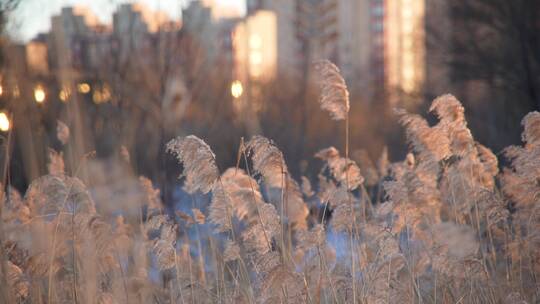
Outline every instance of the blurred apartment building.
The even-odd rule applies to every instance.
[[[312,64],[314,60],[328,59],[336,63],[340,68],[351,88],[364,97],[369,96],[373,75],[369,74],[370,56],[370,46],[369,42],[371,35],[369,25],[369,1],[353,0],[338,1],[334,0],[247,0],[247,16],[254,16],[261,10],[272,12],[276,15],[277,53],[277,64],[276,73],[278,77],[289,82],[297,83],[308,82],[312,80]]]
[[[182,21],[172,21],[163,13],[152,12],[139,4],[121,4],[114,14],[112,25],[100,24],[97,18],[89,11],[76,7],[64,7],[59,15],[52,17],[50,32],[40,35],[24,46],[29,74],[43,77],[53,74],[58,80],[61,91],[63,86],[73,90],[80,79],[101,79],[109,75],[108,68],[120,69],[131,64],[157,64],[161,70],[167,70],[172,60],[179,66],[183,64],[197,65],[194,73],[211,70],[219,66],[222,72],[246,85],[280,78],[287,83],[308,83],[312,78],[312,62],[321,59],[329,59],[339,65],[352,93],[358,99],[368,101],[386,100],[394,104],[411,97],[418,99],[427,87],[432,88],[440,84],[432,79],[442,79],[447,72],[435,62],[436,52],[426,52],[426,20],[445,20],[445,7],[440,0],[247,0],[245,16],[233,8],[224,6],[213,0],[190,1],[182,12]],[[179,49],[180,39],[187,46],[189,60],[175,58],[170,49]],[[257,96],[257,85],[250,85],[246,95]],[[428,78],[426,74],[439,76]]]
[[[383,98],[395,103],[407,96],[422,93],[425,77],[425,45],[424,32],[425,0],[247,0],[247,14],[252,14],[262,9],[275,12],[277,20],[278,74],[290,76],[294,78],[304,77],[311,78],[311,62],[321,59],[329,59],[339,66],[353,94],[364,100],[379,100]]]
[[[233,61],[232,34],[237,24],[241,21],[240,13],[227,6],[218,5],[211,0],[204,1],[191,1],[182,13],[182,21],[171,21],[165,13],[152,11],[140,4],[120,4],[113,15],[112,24],[101,24],[96,16],[86,9],[79,7],[63,7],[60,13],[51,18],[51,27],[49,32],[40,34],[29,43],[13,45],[9,51],[11,60],[10,73],[2,73],[3,89],[18,86],[10,78],[19,79],[20,83],[39,83],[48,88],[47,97],[63,101],[71,97],[81,83],[89,84],[92,96],[94,90],[104,86],[103,81],[108,80],[114,75],[120,75],[122,79],[117,77],[117,81],[123,81],[129,78],[138,81],[146,75],[148,84],[157,95],[176,95],[170,92],[158,92],[158,84],[151,83],[153,79],[177,79],[163,86],[166,90],[187,79],[180,79],[179,74],[185,73],[187,77],[197,77],[205,73],[216,72],[216,67],[220,67],[222,74],[232,78]],[[145,68],[159,74],[132,73],[135,67]],[[98,92],[97,103],[104,102],[102,94]],[[181,71],[185,65],[191,66],[189,71]],[[6,74],[17,75],[12,77]]]
[[[421,102],[424,88],[425,78],[425,55],[426,51],[425,30],[425,0],[388,0],[385,2],[384,43],[385,88],[387,100],[392,104],[396,104],[400,101],[407,104]]]
[[[235,80],[231,88],[231,92],[234,98],[233,105],[239,119],[245,123],[247,130],[254,134],[259,133],[260,129],[257,114],[263,107],[262,87],[267,84],[276,79],[277,75],[278,61],[278,21],[274,12],[267,10],[258,10],[237,23],[232,32],[232,48],[234,51],[234,65],[233,74]]]
[[[237,6],[231,4],[226,1],[208,0],[195,1],[204,7],[208,8],[210,12],[211,19],[214,21],[219,21],[225,19],[237,19],[242,17],[242,13]]]
[[[232,70],[233,53],[232,38],[232,33],[237,23],[241,21],[240,13],[233,10],[227,7],[223,8],[212,1],[207,0],[203,1],[191,1],[188,5],[182,12],[182,30],[190,37],[196,40],[199,45],[198,55],[196,59],[206,68],[210,68],[215,69],[216,65],[228,70]]]
[[[130,97],[123,95],[122,88],[116,84],[124,81],[120,77],[143,79],[144,73],[135,73],[131,67],[148,68],[149,74],[156,71],[174,74],[174,69],[177,65],[155,59],[166,58],[166,54],[171,58],[176,58],[171,52],[178,49],[181,36],[181,22],[169,20],[163,13],[154,13],[139,5],[124,4],[119,6],[113,17],[113,23],[109,25],[101,24],[96,17],[86,10],[78,7],[64,7],[59,14],[51,17],[51,27],[49,32],[40,34],[26,44],[12,44],[7,51],[10,59],[1,73],[1,89],[0,100],[2,107],[12,113],[16,117],[26,117],[16,121],[16,141],[20,143],[20,154],[26,178],[33,179],[39,176],[47,161],[46,147],[51,145],[43,134],[43,124],[50,124],[49,117],[57,117],[61,111],[67,111],[74,141],[71,146],[75,155],[82,155],[90,150],[87,146],[91,141],[84,130],[91,130],[96,110],[94,104],[115,103],[120,98],[134,103],[139,102],[134,96],[140,96],[140,99],[150,99],[151,92],[160,87],[159,83],[149,82],[147,86],[139,86],[146,94],[132,92]]]
[[[47,78],[56,78],[60,87],[68,85],[68,82],[97,79],[104,66],[110,68],[114,62],[123,63],[135,52],[141,61],[152,56],[149,55],[159,55],[162,51],[160,42],[163,35],[172,40],[181,27],[180,22],[171,21],[162,13],[152,13],[143,7],[138,5],[125,4],[119,6],[113,17],[113,25],[102,25],[91,12],[81,7],[64,7],[59,14],[51,17],[51,28],[49,32],[40,34],[26,44],[12,46],[14,53],[22,53],[26,60],[17,65],[20,71],[18,77],[33,77],[35,81],[48,81]],[[15,70],[14,64],[11,70]]]
[[[48,47],[51,51],[49,58],[51,65],[55,68],[71,68],[85,73],[99,69],[101,64],[109,64],[112,58],[119,59],[121,63],[126,60],[130,53],[143,50],[148,53],[157,51],[157,46],[154,42],[161,33],[176,32],[180,27],[180,23],[171,21],[162,13],[153,13],[143,6],[135,4],[121,4],[113,16],[113,26],[100,24],[94,16],[88,11],[82,10],[77,7],[73,8],[69,7],[63,8],[61,14],[52,17],[50,36]]]
[[[224,6],[213,0],[191,1],[182,13],[182,23],[169,20],[165,14],[151,12],[143,6],[135,4],[121,4],[114,14],[112,25],[103,25],[88,11],[78,8],[64,8],[60,14],[52,18],[51,30],[26,45],[30,68],[40,74],[53,73],[63,80],[88,77],[99,78],[103,67],[121,66],[129,63],[129,59],[134,57],[143,62],[155,57],[167,57],[167,51],[180,37],[198,42],[197,61],[206,70],[218,65],[228,70],[233,78],[245,78],[246,65],[252,73],[265,74],[266,79],[276,78],[285,79],[287,83],[302,83],[312,80],[312,62],[321,59],[329,59],[339,65],[353,95],[365,101],[386,99],[394,104],[408,96],[420,96],[429,80],[425,73],[444,73],[425,64],[434,56],[426,53],[425,32],[426,9],[439,11],[439,15],[444,15],[444,5],[432,5],[440,0],[247,0],[246,17],[232,7]],[[263,52],[242,50],[245,46],[256,45],[259,38],[265,41]],[[428,83],[429,88],[436,84]]]

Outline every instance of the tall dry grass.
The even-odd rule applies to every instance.
[[[77,177],[77,169],[70,175],[65,173],[62,151],[49,150],[49,174],[32,182],[24,196],[9,186],[3,194],[1,230],[3,299],[7,303],[375,303],[536,303],[540,300],[538,276],[540,272],[540,214],[538,204],[540,189],[540,112],[529,113],[523,120],[523,147],[508,147],[504,153],[509,165],[500,169],[496,155],[476,141],[468,128],[462,104],[452,95],[444,95],[434,100],[430,109],[439,119],[431,126],[422,116],[397,109],[395,113],[406,131],[411,151],[402,162],[389,163],[386,151],[376,163],[360,154],[360,165],[350,159],[347,144],[343,156],[336,147],[324,148],[314,156],[323,162],[316,184],[304,177],[298,182],[290,175],[283,152],[269,139],[258,135],[240,144],[236,166],[226,169],[217,167],[215,154],[203,140],[193,135],[174,139],[166,146],[183,167],[183,189],[188,195],[175,210],[165,208],[158,189],[142,176],[134,189],[144,194],[142,200],[106,201],[107,195],[97,195]],[[321,73],[321,105],[334,119],[348,121],[349,102],[346,85],[337,68],[329,62],[319,62],[316,67]],[[58,138],[64,144],[69,144],[69,128],[59,121]],[[129,167],[129,155],[123,150],[124,161]]]

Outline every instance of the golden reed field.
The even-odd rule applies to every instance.
[[[475,140],[467,126],[464,106],[452,95],[442,95],[432,102],[430,110],[439,119],[434,125],[420,115],[396,108],[395,115],[405,130],[410,149],[404,160],[392,164],[384,152],[375,163],[368,159],[358,164],[349,158],[349,92],[337,67],[328,61],[320,61],[315,66],[320,76],[320,105],[337,124],[345,124],[345,147],[327,147],[314,155],[324,163],[315,182],[303,177],[297,180],[290,175],[283,154],[271,139],[261,136],[239,141],[237,161],[228,168],[218,168],[213,150],[204,140],[192,135],[169,140],[167,151],[177,157],[183,173],[179,181],[187,195],[182,202],[183,211],[167,209],[151,180],[141,176],[137,189],[145,194],[143,200],[132,200],[105,201],[78,178],[76,169],[71,176],[65,173],[62,151],[49,150],[49,174],[34,180],[24,195],[9,187],[1,196],[1,294],[3,303],[423,303],[478,303],[531,304],[540,302],[540,112],[531,112],[522,119],[522,146],[510,146],[499,156]],[[68,144],[69,127],[59,121],[58,140]],[[125,164],[129,166],[129,155],[124,153]]]

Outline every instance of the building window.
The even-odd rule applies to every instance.
[[[378,21],[374,23],[372,29],[373,27],[373,31],[378,32],[382,32],[383,28],[383,23],[380,21]]]
[[[384,12],[384,10],[382,6],[378,5],[371,8],[371,11],[372,15],[378,17],[383,16]]]

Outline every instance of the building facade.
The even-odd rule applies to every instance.
[[[389,102],[395,104],[409,97],[421,96],[424,88],[425,74],[425,0],[387,0],[385,4],[384,42],[385,48],[384,60],[385,70],[385,88]]]

